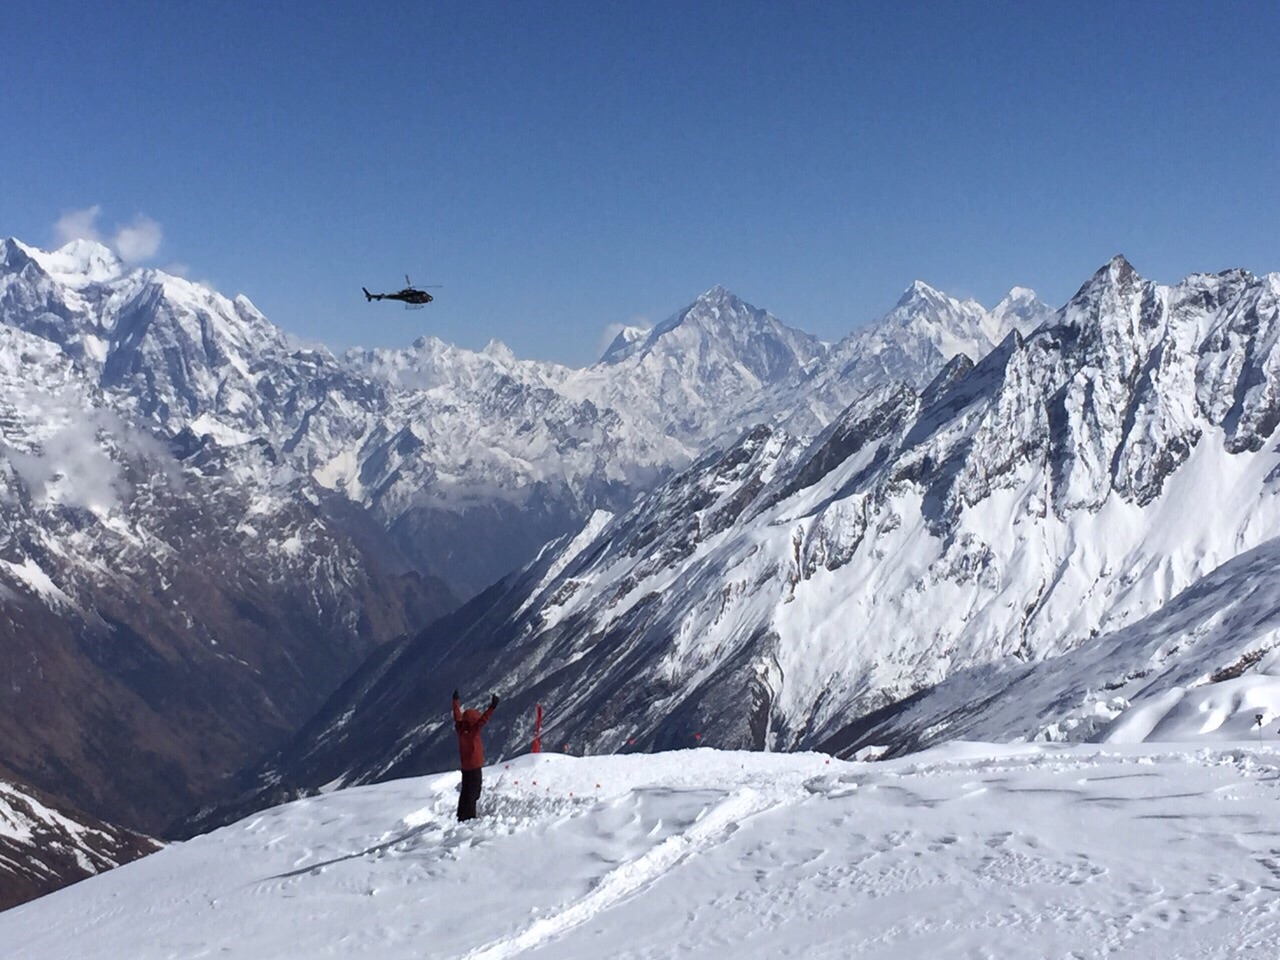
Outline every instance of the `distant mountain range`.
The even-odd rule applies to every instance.
[[[975,363],[968,346],[999,336],[998,318],[915,286],[882,324],[830,350],[796,390],[791,413],[823,410],[812,398],[839,380],[857,380],[856,397],[815,436],[790,429],[785,415],[761,419],[727,447],[712,449],[623,512],[597,512],[584,527],[413,639],[382,647],[288,746],[240,780],[237,800],[198,819],[190,829],[327,784],[363,783],[448,766],[454,748],[445,705],[454,685],[480,700],[492,689],[503,695],[502,718],[486,731],[494,757],[526,749],[535,702],[547,710],[544,742],[582,753],[703,745],[778,750],[816,748],[882,756],[956,736],[1084,739],[1139,700],[1177,687],[1217,682],[1274,660],[1278,605],[1268,587],[1280,528],[1280,376],[1280,273],[1258,278],[1238,269],[1165,286],[1146,280],[1119,256],[1099,270],[1062,309],[1047,317],[1023,294],[1010,296],[1003,326],[1016,327]],[[644,352],[637,339],[610,349],[625,360]],[[932,368],[937,375],[915,387],[905,373]],[[836,355],[849,356],[852,369],[830,373]],[[932,341],[929,364],[911,350]],[[932,333],[963,336],[964,350]]]
[[[576,530],[599,509],[621,514],[643,493],[760,422],[802,434],[818,432],[868,387],[900,378],[923,385],[957,355],[979,358],[1012,329],[1028,330],[1051,312],[1022,290],[989,313],[916,283],[887,317],[834,345],[823,344],[717,286],[653,330],[624,333],[597,364],[581,369],[517,359],[499,342],[473,353],[424,337],[405,350],[331,352],[298,348],[244,297],[231,298],[163,271],[125,267],[107,247],[81,240],[49,253],[13,239],[0,242],[0,658],[9,684],[0,708],[0,774],[110,822],[152,834],[208,797],[223,776],[290,736],[358,665],[388,641],[414,632],[536,556],[547,541]]]

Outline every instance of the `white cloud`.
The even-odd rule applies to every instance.
[[[101,242],[101,237],[95,225],[101,211],[100,205],[95,204],[89,207],[64,213],[54,224],[54,233],[58,248],[77,239]]]
[[[104,514],[118,507],[126,485],[120,466],[109,457],[98,440],[96,419],[91,415],[71,420],[62,428],[44,440],[38,453],[22,453],[12,450],[8,452],[10,461],[35,502],[66,504]]]
[[[113,240],[113,248],[124,262],[138,262],[148,260],[156,256],[162,243],[163,233],[159,223],[143,214],[138,214],[131,224],[118,227]]]
[[[190,268],[188,264],[180,262],[174,262],[161,268],[163,272],[173,276],[184,278],[189,278],[190,272]]]
[[[109,244],[123,261],[133,263],[149,260],[158,254],[163,238],[163,230],[158,222],[140,212],[130,224],[118,225]],[[55,222],[53,229],[56,243],[60,247],[74,240],[88,240],[101,243],[105,241],[96,225],[101,213],[101,205],[95,204],[85,208],[66,212]]]

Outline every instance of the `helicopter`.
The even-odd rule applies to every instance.
[[[406,309],[420,309],[433,300],[433,296],[421,288],[414,288],[407,274],[405,274],[406,288],[393,293],[371,293],[365,288],[361,288],[368,302],[387,299],[402,301],[406,304]],[[441,285],[430,285],[435,288]]]

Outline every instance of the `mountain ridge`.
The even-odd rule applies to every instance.
[[[851,723],[928,690],[959,671],[991,664],[1047,662],[1154,613],[1212,571],[1261,543],[1280,518],[1275,502],[1280,456],[1266,443],[1276,427],[1280,275],[1199,274],[1170,287],[1151,283],[1118,258],[1101,268],[1051,321],[1009,335],[976,363],[958,353],[923,390],[890,383],[864,393],[813,439],[767,423],[745,431],[736,443],[705,455],[625,512],[592,524],[593,535],[566,541],[418,637],[390,649],[349,683],[284,751],[242,780],[242,803],[256,804],[254,781],[303,792],[321,782],[363,782],[412,773],[446,760],[451,733],[444,721],[423,720],[423,706],[445,696],[447,674],[464,689],[499,689],[516,718],[540,700],[549,706],[547,738],[599,753],[631,740],[645,750],[687,745],[694,730],[728,746],[800,750],[826,741]],[[515,749],[525,734],[521,720],[494,737],[496,750]],[[1213,515],[1193,507],[1208,498],[1218,506]],[[1215,648],[1229,660],[1243,651]]]

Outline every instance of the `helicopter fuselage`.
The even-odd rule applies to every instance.
[[[403,302],[407,304],[425,305],[433,300],[432,295],[424,291],[409,287],[393,293],[370,293],[366,288],[364,292],[368,301],[389,299]]]

